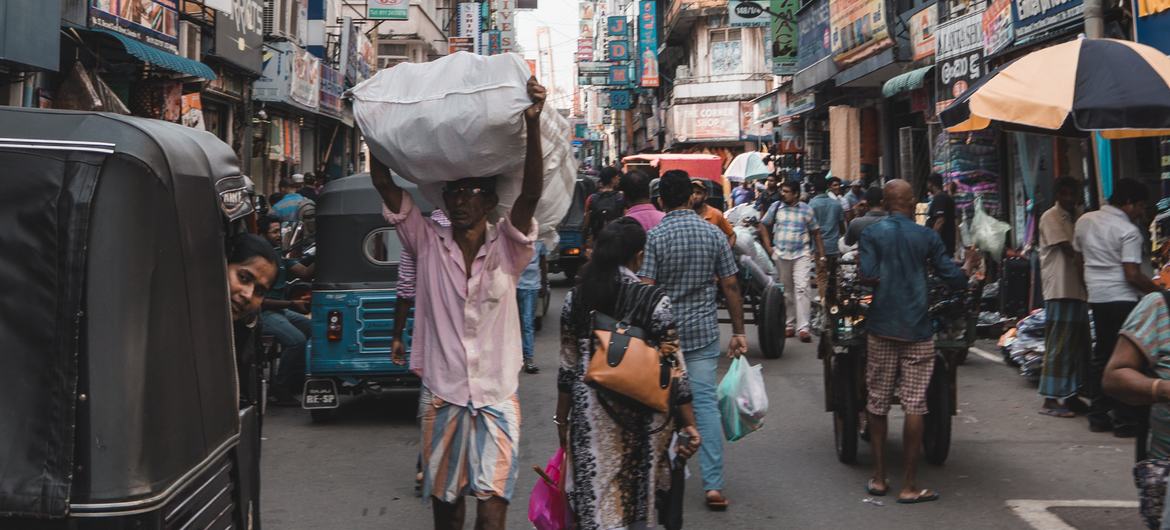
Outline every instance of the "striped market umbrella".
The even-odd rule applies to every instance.
[[[983,129],[994,123],[1008,129],[1079,137],[1098,130],[1106,138],[1170,135],[1170,57],[1151,47],[1134,42],[1109,39],[1078,39],[1036,51],[994,70],[978,81],[939,114],[942,122],[949,132],[963,132]]]

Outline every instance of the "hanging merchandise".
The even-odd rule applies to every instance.
[[[1003,253],[1006,235],[1011,229],[1009,224],[998,220],[986,213],[981,205],[981,199],[976,199],[971,225],[972,242],[976,248],[989,254],[993,260],[999,261]]]
[[[165,80],[156,81],[140,81],[134,85],[129,105],[134,115],[172,122],[179,122],[181,115],[181,98],[182,86],[180,82]]]
[[[273,117],[269,123],[267,135],[268,137],[268,146],[267,159],[277,161],[284,161],[284,119],[279,117]]]
[[[948,133],[944,131],[936,138],[933,171],[942,175],[946,184],[955,183],[956,190],[952,196],[958,209],[964,213],[965,218],[971,214],[971,207],[976,198],[981,198],[984,210],[993,217],[1001,216],[1000,177],[998,170],[1000,164],[996,137],[994,133],[983,131],[975,133]]]

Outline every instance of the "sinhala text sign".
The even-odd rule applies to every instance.
[[[984,54],[982,28],[983,11],[976,11],[939,25],[936,35],[936,65],[939,109],[945,108],[953,100],[966,91],[968,87],[982,76]]]
[[[769,27],[771,17],[765,12],[765,4],[755,0],[728,0],[729,25],[732,27]]]
[[[408,0],[368,0],[367,7],[367,18],[378,20],[408,20],[408,14],[409,4]]]
[[[90,0],[89,17],[91,26],[103,28],[118,32],[151,45],[174,53],[178,53],[178,21],[177,0]]]

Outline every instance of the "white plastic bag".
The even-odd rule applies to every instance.
[[[760,365],[750,366],[747,360],[741,356],[734,359],[726,374],[717,387],[717,396],[725,438],[729,441],[735,441],[761,428],[769,405]]]
[[[776,273],[775,267],[764,248],[756,238],[757,233],[755,228],[748,227],[740,225],[733,228],[733,230],[736,235],[736,242],[733,250],[738,254],[747,256],[769,276],[775,277]]]
[[[999,261],[1002,255],[1005,243],[1005,235],[1011,228],[1009,224],[998,220],[983,211],[981,198],[977,198],[974,205],[974,214],[972,220],[971,234],[974,244],[978,249],[989,253],[993,260]]]

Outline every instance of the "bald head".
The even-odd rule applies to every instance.
[[[886,210],[890,212],[898,212],[910,216],[914,216],[915,206],[915,201],[912,187],[907,181],[900,179],[893,179],[884,185],[883,190],[883,204]]]

